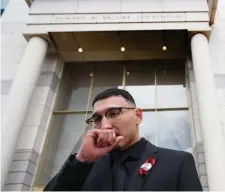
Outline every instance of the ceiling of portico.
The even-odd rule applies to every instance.
[[[187,35],[186,31],[122,31],[118,32],[114,31],[107,32],[101,31],[99,32],[63,32],[51,33],[49,34],[53,43],[55,48],[64,61],[101,61],[124,60],[135,60],[158,59],[164,59],[185,58],[187,54],[188,44]],[[167,51],[163,51],[162,48],[165,44],[168,48]],[[124,52],[121,51],[121,47],[125,48]],[[78,51],[79,48],[82,48],[83,52]]]

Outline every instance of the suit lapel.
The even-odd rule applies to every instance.
[[[152,167],[147,173],[147,175],[143,175],[145,176],[139,174],[139,170],[142,164],[144,164],[146,160],[150,157],[153,157],[157,164],[157,157],[158,159],[157,150],[159,150],[155,146],[148,142],[147,143],[145,149],[144,149],[140,159],[139,162],[139,164],[136,170],[132,176],[131,179],[130,183],[128,187],[128,190],[137,191],[139,191],[144,183],[145,183],[146,179],[151,176],[151,172],[153,168],[154,170],[154,164]]]
[[[111,191],[113,190],[112,177],[112,168],[111,157],[109,153],[108,155],[104,156],[106,157],[101,160],[103,161],[98,163],[100,163],[98,167],[102,167],[103,171],[102,172],[102,182],[99,184],[102,185],[102,190],[105,191]]]
[[[120,163],[116,163],[114,167],[113,165],[113,171],[112,171],[114,175],[113,176],[114,180],[113,178],[114,189],[112,190],[119,191],[123,191],[124,179],[125,175],[125,171],[123,165]]]
[[[111,156],[108,154],[94,164],[94,166],[82,190],[87,191],[93,191],[91,190],[98,191],[112,191],[113,187],[112,182],[112,173],[111,160]]]

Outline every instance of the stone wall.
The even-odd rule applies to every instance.
[[[57,89],[61,75],[63,67],[63,62],[55,55],[47,55],[47,56],[43,64],[41,74],[35,90],[33,96],[31,103],[18,140],[17,147],[8,177],[6,183],[5,190],[21,191],[19,190],[29,190],[33,182],[34,175],[36,174],[39,162],[41,161],[40,156],[44,143],[48,128],[51,122],[51,118]],[[49,154],[52,152],[49,150]]]
[[[211,63],[212,69],[215,75],[215,84],[217,88],[217,93],[218,99],[221,118],[221,122],[223,126],[224,134],[224,147],[225,145],[225,53],[225,5],[225,1],[221,0],[219,0],[215,19],[215,23],[212,26],[212,30],[209,42],[210,55],[211,59]]]
[[[201,183],[204,191],[208,191],[209,190],[208,185],[207,174],[205,160],[204,148],[203,145],[204,145],[202,133],[201,122],[199,115],[199,105],[196,90],[195,80],[191,56],[187,59],[186,66],[186,79],[188,95],[189,107],[190,122],[191,124],[192,142],[193,154],[195,160],[196,166]]]

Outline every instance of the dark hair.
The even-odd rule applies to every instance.
[[[127,91],[122,89],[114,88],[110,88],[108,89],[107,89],[95,96],[94,100],[93,98],[92,106],[94,106],[95,103],[100,100],[113,96],[121,96],[127,100],[128,101],[134,104],[135,105],[136,105],[134,100],[130,93]]]

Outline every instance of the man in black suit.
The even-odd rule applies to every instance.
[[[197,174],[193,157],[190,153],[161,148],[153,145],[150,142],[139,136],[139,130],[138,126],[142,120],[142,112],[140,108],[137,108],[133,97],[127,91],[115,88],[111,88],[104,91],[96,96],[92,104],[94,109],[92,117],[86,120],[87,123],[92,125],[93,129],[88,130],[78,153],[70,156],[59,172],[47,185],[44,190],[47,191],[75,191],[79,190],[92,191],[110,191],[114,190],[147,191],[202,191],[202,187]]]

